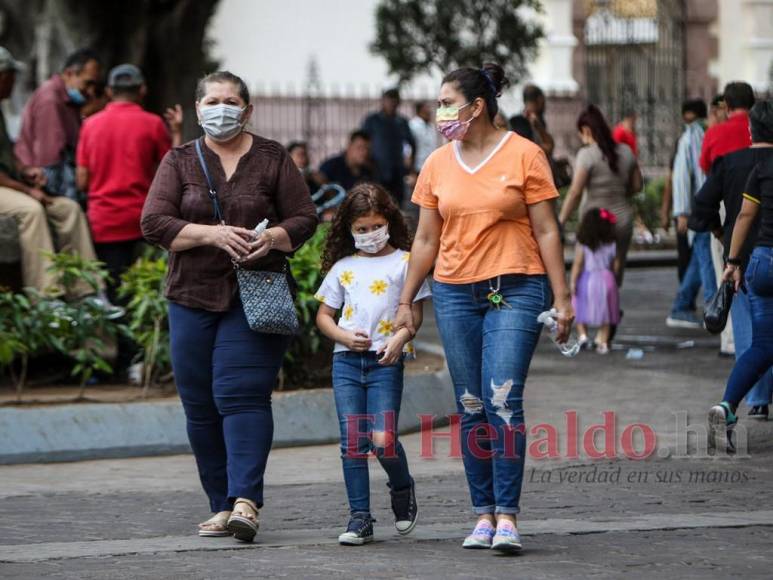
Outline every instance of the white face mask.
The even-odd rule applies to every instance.
[[[245,124],[241,118],[245,110],[235,105],[217,104],[219,105],[203,106],[199,107],[200,119],[200,125],[206,134],[215,141],[228,141],[233,138],[241,132]]]
[[[371,232],[362,234],[352,233],[356,248],[361,251],[371,254],[375,254],[384,249],[390,237],[389,234],[388,226],[384,226]]]

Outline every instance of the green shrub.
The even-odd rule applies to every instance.
[[[307,386],[309,382],[313,382],[320,373],[328,370],[332,358],[319,356],[324,350],[325,355],[330,348],[329,342],[317,329],[315,321],[318,303],[314,296],[322,282],[321,263],[325,242],[329,228],[326,223],[318,227],[313,237],[297,251],[290,261],[291,271],[297,283],[297,291],[296,304],[301,328],[298,336],[293,338],[283,366],[283,373],[285,381],[297,386]]]
[[[648,229],[653,232],[664,224],[660,224],[660,210],[662,203],[665,184],[665,178],[661,177],[647,181],[643,190],[633,197],[636,212]]]
[[[119,290],[119,296],[127,300],[128,328],[132,338],[142,349],[138,356],[143,362],[143,396],[146,396],[151,384],[157,382],[160,375],[168,371],[171,367],[168,322],[168,303],[163,293],[167,266],[166,257],[155,258],[145,257],[139,259],[121,276],[122,284]]]
[[[75,303],[69,303],[56,300],[46,300],[40,295],[35,302],[54,317],[54,325],[61,333],[60,342],[54,345],[59,351],[68,356],[75,362],[71,374],[79,378],[80,388],[78,399],[83,398],[86,384],[97,371],[107,374],[112,373],[112,367],[104,357],[109,343],[114,343],[118,333],[128,333],[126,327],[109,318],[103,304],[88,298]],[[60,252],[55,254],[47,254],[52,263],[49,268],[67,296],[74,296],[78,282],[85,282],[95,294],[100,291],[109,276],[102,263],[95,260],[89,260],[74,253]]]

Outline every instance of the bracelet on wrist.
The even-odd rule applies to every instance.
[[[401,306],[411,306],[413,305],[409,302],[399,302],[398,305]]]
[[[274,236],[270,231],[271,230],[267,230],[263,233],[267,234],[270,239],[269,251],[273,250],[274,249],[276,240]]]
[[[734,266],[739,267],[742,265],[742,261],[738,258],[728,257],[726,261],[726,264]]]

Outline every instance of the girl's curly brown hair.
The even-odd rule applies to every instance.
[[[389,193],[378,184],[365,182],[359,184],[352,188],[344,201],[339,208],[329,231],[323,256],[322,265],[323,274],[328,272],[336,262],[343,258],[354,254],[356,250],[351,230],[353,222],[360,217],[372,214],[382,215],[388,221],[389,235],[389,244],[398,249],[409,251],[412,243],[412,238],[402,214]]]

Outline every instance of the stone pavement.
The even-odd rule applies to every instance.
[[[376,464],[371,471],[377,542],[365,548],[342,548],[334,541],[346,520],[345,497],[336,445],[274,450],[269,465],[261,531],[254,545],[237,544],[232,538],[201,540],[194,535],[195,524],[207,515],[191,456],[179,456],[0,467],[0,578],[52,578],[75,579],[270,577],[285,578],[420,578],[519,577],[536,578],[596,577],[765,578],[772,577],[773,513],[768,500],[773,469],[773,423],[742,421],[748,446],[742,457],[708,456],[700,444],[706,409],[720,396],[732,362],[717,357],[718,340],[701,332],[668,330],[662,325],[675,289],[674,270],[630,270],[622,299],[626,313],[619,335],[623,348],[604,358],[588,352],[572,360],[564,359],[547,339],[540,346],[530,374],[525,401],[529,426],[552,425],[558,434],[560,457],[551,460],[528,456],[520,521],[526,550],[513,559],[485,552],[464,552],[458,545],[473,522],[460,459],[451,457],[447,439],[436,439],[433,459],[421,458],[422,436],[416,433],[403,438],[417,483],[421,522],[413,535],[399,538],[393,530],[383,474]],[[577,415],[581,437],[588,425],[602,423],[604,410],[614,412],[616,458],[593,459],[581,451],[576,459],[570,456],[565,414]],[[656,448],[647,460],[626,460],[622,443],[626,425],[645,423],[656,436]],[[645,350],[641,360],[626,360],[626,348],[632,346]],[[431,325],[424,332],[425,341],[434,341]],[[684,438],[685,425],[698,437]]]

